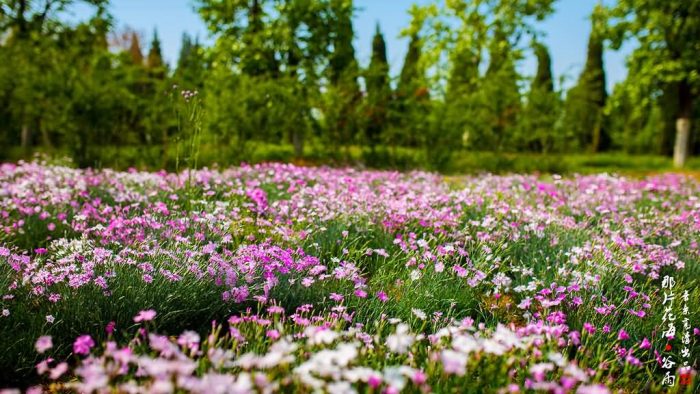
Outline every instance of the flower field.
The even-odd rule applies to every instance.
[[[522,175],[445,178],[435,174],[367,171],[272,164],[175,173],[76,169],[37,162],[0,165],[0,333],[3,345],[0,361],[0,386],[31,392],[218,393],[326,392],[417,393],[523,392],[588,393],[692,392],[697,389],[696,364],[700,331],[700,182],[682,175],[666,174],[639,179],[600,175],[567,177]]]

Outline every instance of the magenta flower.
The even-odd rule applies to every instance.
[[[641,341],[640,345],[640,349],[649,349],[651,348],[651,344],[649,340],[646,337]]]
[[[157,314],[155,310],[150,309],[148,310],[141,311],[133,318],[134,322],[144,322],[153,320]]]
[[[366,298],[367,296],[367,292],[361,289],[358,289],[354,291],[355,296],[356,296],[360,298]]]
[[[379,376],[375,375],[371,375],[368,379],[368,384],[371,388],[376,389],[382,384],[382,378]]]
[[[626,340],[630,338],[628,334],[624,329],[620,329],[619,333],[618,334],[618,340]]]
[[[108,335],[112,335],[115,329],[116,324],[113,320],[106,325],[105,330]]]
[[[585,330],[591,335],[595,334],[596,330],[596,327],[592,324],[588,322],[585,322],[583,326],[584,330]]]
[[[78,337],[75,341],[73,345],[73,353],[80,355],[87,355],[90,351],[95,345],[93,339],[88,335],[83,335]]]
[[[388,301],[388,297],[386,293],[384,291],[380,291],[376,293],[377,298],[382,302],[386,302]]]

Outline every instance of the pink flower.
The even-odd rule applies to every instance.
[[[379,387],[380,386],[382,382],[382,378],[379,376],[375,375],[371,375],[368,379],[368,384],[371,388],[375,389]]]
[[[80,355],[87,355],[90,351],[95,345],[93,339],[88,335],[83,335],[78,337],[75,341],[73,345],[73,353]]]
[[[66,372],[68,371],[68,364],[65,362],[61,362],[54,368],[50,371],[50,379],[55,380],[59,378],[61,376]]]
[[[344,300],[344,296],[341,295],[336,293],[331,293],[330,295],[330,299],[336,302],[341,302]]]
[[[34,251],[36,254],[41,255],[48,253],[46,248],[36,248]]]
[[[388,297],[386,293],[384,291],[380,291],[376,293],[377,298],[382,302],[386,302],[388,301]]]
[[[148,310],[141,311],[133,318],[134,322],[144,322],[153,320],[157,314],[155,310],[150,309]]]
[[[418,370],[412,375],[412,380],[415,385],[420,385],[424,384],[427,380],[427,375],[422,371]]]
[[[366,298],[367,296],[367,292],[361,289],[358,289],[354,291],[355,296],[356,296],[360,298]]]
[[[585,330],[590,334],[588,335],[593,335],[596,331],[596,329],[594,325],[588,322],[585,322],[583,326],[584,330]]]
[[[630,338],[628,334],[624,329],[620,329],[619,333],[618,334],[618,340],[625,340]]]
[[[38,353],[42,354],[47,350],[53,347],[52,338],[51,336],[42,336],[37,339],[37,340],[35,344],[35,348]]]
[[[115,329],[116,324],[113,320],[106,325],[105,330],[108,335],[112,335]]]
[[[640,349],[649,349],[651,348],[651,344],[649,340],[645,337],[640,344]]]
[[[266,336],[271,339],[275,340],[279,338],[280,336],[280,334],[278,330],[272,329],[274,330],[269,330],[266,332]]]

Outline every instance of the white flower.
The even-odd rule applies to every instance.
[[[409,329],[408,325],[403,323],[397,325],[396,332],[388,336],[386,340],[386,343],[390,351],[394,353],[405,354],[408,350],[415,340],[415,336],[409,333]]]
[[[343,381],[339,381],[337,382],[331,383],[326,386],[328,393],[333,394],[353,394],[358,393],[352,386],[349,382]]]
[[[427,317],[426,313],[423,311],[419,309],[414,308],[413,307],[412,312],[417,318],[421,320],[425,320]]]
[[[459,335],[453,338],[452,347],[456,350],[464,354],[468,354],[474,351],[478,351],[480,347],[478,342],[470,335]]]
[[[314,326],[310,326],[305,329],[305,334],[308,339],[308,343],[313,346],[314,345],[325,344],[329,344],[336,340],[339,335],[338,333],[330,329],[321,327]]]

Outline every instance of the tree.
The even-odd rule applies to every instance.
[[[78,3],[84,3],[94,7],[97,15],[105,16],[101,19],[109,19],[105,11],[106,0],[47,0],[41,3],[29,0],[7,0],[0,3],[0,35],[4,36],[4,42],[9,56],[5,57],[14,65],[10,66],[17,72],[6,92],[10,106],[9,111],[13,121],[12,126],[19,128],[20,142],[26,155],[34,142],[36,129],[42,128],[41,116],[44,111],[41,107],[41,103],[48,103],[50,95],[47,89],[54,89],[57,84],[42,84],[41,81],[52,75],[51,70],[60,64],[53,62],[57,58],[48,56],[55,48],[55,38],[65,26],[58,18],[63,11]],[[48,142],[47,134],[43,133],[43,141]]]
[[[129,53],[131,55],[131,59],[135,65],[144,65],[144,59],[140,43],[139,37],[136,31],[132,31],[130,36]]]
[[[203,49],[197,39],[192,39],[187,33],[183,33],[181,48],[174,75],[174,79],[182,86],[186,89],[200,89],[203,87],[206,69],[206,62]]]
[[[417,31],[409,32],[410,40],[397,86],[392,115],[394,119],[392,123],[398,128],[397,135],[401,138],[400,145],[415,146],[424,141],[426,132],[425,128],[429,112],[430,96],[424,71],[421,62],[421,52],[422,44],[421,39]]]
[[[370,65],[365,78],[366,82],[367,96],[367,115],[366,135],[370,146],[374,149],[375,145],[379,142],[383,132],[387,128],[388,112],[390,103],[391,89],[389,82],[389,68],[386,51],[386,44],[382,34],[378,22],[372,44],[372,53]]]
[[[551,58],[547,48],[544,44],[534,41],[533,50],[537,60],[537,71],[531,83],[522,115],[519,121],[519,131],[517,147],[522,149],[547,153],[562,147],[563,143],[563,138],[555,133],[555,126],[558,119],[561,106],[559,95],[554,90],[551,67]]]
[[[602,5],[597,5],[591,16],[592,26],[587,49],[587,59],[583,70],[576,84],[567,94],[565,106],[565,127],[569,128],[581,147],[585,148],[592,152],[596,152],[607,149],[609,142],[609,137],[606,130],[604,109],[606,104],[607,97],[605,73],[603,64],[604,22]]]
[[[332,22],[335,27],[331,33],[331,41],[332,51],[330,55],[327,74],[331,85],[326,96],[326,102],[324,106],[327,123],[329,142],[338,141],[344,146],[355,141],[358,129],[356,109],[361,99],[361,95],[357,79],[359,74],[359,69],[353,45],[354,33],[352,23],[352,18],[354,10],[352,0],[330,0],[329,8],[332,16]]]
[[[620,0],[617,4],[608,9],[611,22],[609,33],[614,48],[619,48],[625,40],[633,38],[640,44],[628,59],[629,72],[636,75],[635,83],[629,86],[632,96],[641,100],[649,100],[654,97],[641,94],[649,90],[657,92],[670,84],[677,84],[676,98],[677,102],[676,123],[676,134],[674,148],[674,166],[683,167],[687,161],[691,137],[691,122],[694,104],[700,85],[698,74],[700,67],[700,59],[697,55],[700,44],[700,0]]]
[[[154,32],[146,62],[146,67],[155,75],[162,77],[165,75],[165,63],[163,60],[160,40],[156,29]]]

